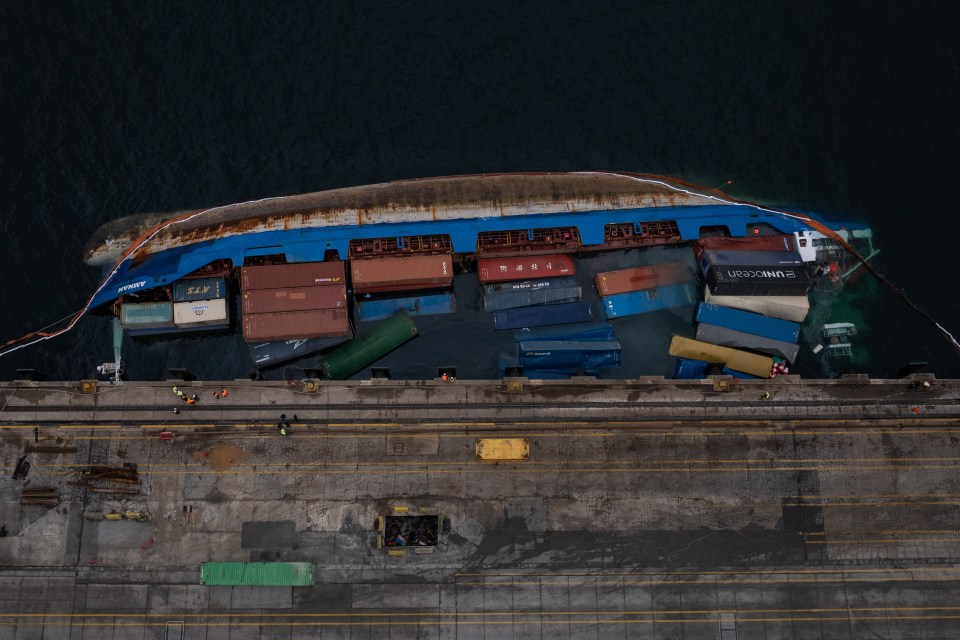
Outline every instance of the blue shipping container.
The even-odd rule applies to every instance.
[[[172,289],[174,302],[190,302],[225,298],[227,294],[227,287],[225,278],[221,277],[219,278],[207,278],[180,280],[174,283]]]
[[[589,303],[583,302],[517,308],[515,309],[499,310],[494,312],[494,327],[498,330],[586,322],[592,321],[593,317]]]
[[[610,319],[693,304],[696,298],[693,283],[682,283],[657,288],[613,295],[601,298],[601,308],[606,319]]]
[[[702,322],[698,324],[696,339],[707,343],[723,346],[748,349],[784,358],[790,362],[795,362],[800,347],[796,343],[774,340],[769,338],[722,327]]]
[[[673,379],[701,379],[705,378],[710,367],[715,366],[704,361],[681,358],[676,358]],[[756,379],[756,377],[751,375],[736,371],[723,367],[721,373],[723,375],[728,375],[740,379]]]
[[[800,324],[745,311],[702,302],[697,306],[696,317],[697,321],[745,333],[752,334],[783,342],[797,343],[800,335]]]
[[[567,341],[520,343],[518,351],[520,364],[526,369],[535,370],[580,369],[587,370],[617,367],[622,364],[622,352],[620,343],[614,340],[589,342]]]
[[[352,339],[350,335],[333,337],[301,339],[250,344],[249,348],[255,364],[258,368],[267,368],[309,356],[318,352],[338,346]]]
[[[580,326],[568,327],[556,327],[547,329],[527,330],[516,333],[515,340],[518,344],[522,342],[531,343],[541,341],[604,341],[617,340],[612,325],[598,322]]]
[[[369,321],[380,320],[392,315],[398,311],[403,310],[412,316],[419,316],[449,314],[456,311],[455,296],[451,293],[375,300],[358,300],[356,305],[357,317],[358,321]]]
[[[491,293],[485,294],[483,298],[483,306],[485,311],[492,311],[547,304],[575,302],[579,301],[583,290],[579,285],[565,287],[555,287],[526,291]]]

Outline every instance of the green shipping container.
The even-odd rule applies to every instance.
[[[346,379],[405,343],[415,337],[418,332],[413,322],[407,313],[401,310],[373,327],[370,331],[333,351],[321,361],[320,367],[326,378],[334,380]]]
[[[314,583],[313,564],[304,562],[278,562],[272,563],[250,562],[208,562],[201,565],[201,584],[213,586],[310,586]]]

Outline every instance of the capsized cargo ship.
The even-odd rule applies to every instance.
[[[122,316],[132,304],[157,305],[191,279],[236,276],[241,294],[239,324],[246,340],[262,352],[259,359],[272,362],[289,351],[290,340],[352,339],[351,308],[360,311],[366,297],[402,294],[408,300],[451,299],[454,273],[473,272],[482,288],[485,311],[514,310],[496,317],[505,326],[554,324],[568,312],[575,321],[589,321],[594,314],[584,310],[572,257],[607,251],[677,244],[700,240],[695,253],[709,291],[716,299],[801,298],[810,284],[810,266],[846,253],[845,243],[856,243],[866,258],[873,257],[872,234],[864,224],[848,221],[831,223],[730,198],[718,191],[659,176],[596,171],[564,173],[490,174],[410,180],[262,200],[174,214],[156,223],[156,214],[144,221],[127,217],[127,226],[105,225],[89,243],[86,260],[91,265],[115,264],[84,310],[111,307]],[[607,273],[596,283],[606,305],[597,314],[610,318],[694,304],[697,290],[685,266],[666,264]],[[164,305],[143,308],[141,331],[166,332],[182,329]],[[423,305],[384,299],[381,318],[394,309],[419,310]],[[843,277],[856,261],[846,260],[840,270]],[[536,309],[535,305],[553,305],[553,309]]]

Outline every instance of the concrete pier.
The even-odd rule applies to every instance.
[[[735,380],[527,381],[318,382],[70,383],[13,382],[0,385],[0,428],[4,473],[0,483],[0,521],[9,535],[0,539],[0,638],[716,638],[953,638],[960,627],[960,381],[919,376],[906,380]],[[312,587],[218,587],[199,584],[203,561],[279,561],[314,562],[317,579]],[[443,525],[435,547],[378,549],[377,515],[437,514]],[[476,440],[488,437],[525,439],[531,454],[523,461],[492,463],[476,459]],[[110,467],[136,475],[136,482],[90,482],[84,470]],[[53,490],[57,505],[22,505],[23,497]],[[104,514],[130,511],[145,518],[110,520]],[[189,405],[172,393],[174,384],[199,403]],[[25,477],[12,479],[21,458],[31,465]],[[276,431],[282,413],[291,424],[288,437]]]

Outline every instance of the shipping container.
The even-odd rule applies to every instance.
[[[326,337],[350,335],[351,331],[347,309],[324,309],[305,311],[243,315],[243,336],[247,342],[258,342],[284,340],[300,338]]]
[[[494,311],[494,328],[498,330],[576,323],[593,321],[593,316],[590,304],[585,302],[574,302],[576,303],[556,304]]]
[[[778,251],[774,252],[766,251],[732,251],[704,250],[699,257],[698,264],[702,272],[706,274],[712,268],[725,266],[748,267],[783,267],[787,266],[802,267],[804,263],[799,253]]]
[[[692,283],[682,283],[657,288],[614,295],[601,298],[600,306],[605,318],[610,319],[690,305],[696,301],[695,289]]]
[[[705,302],[731,308],[758,313],[770,317],[801,323],[805,320],[810,308],[810,303],[807,295],[797,296],[718,296],[711,293],[709,287],[704,286],[704,292]]]
[[[707,343],[730,347],[749,349],[784,358],[790,362],[795,362],[800,347],[796,343],[781,341],[712,324],[702,322],[697,325],[696,339]]]
[[[344,263],[340,261],[292,263],[275,265],[246,266],[241,268],[240,278],[241,290],[250,291],[260,289],[278,289],[300,287],[335,285],[343,285],[345,281]]]
[[[174,322],[177,327],[187,329],[205,329],[209,330],[220,329],[229,327],[229,312],[226,299],[220,298],[218,299],[173,303]]]
[[[622,362],[622,349],[618,340],[608,341],[551,341],[519,342],[518,355],[521,366],[534,370],[587,369],[600,369],[618,367]]]
[[[379,258],[352,260],[350,264],[352,286],[355,292],[369,293],[444,288],[451,286],[454,274],[451,254],[441,255],[412,255],[400,257]]]
[[[514,357],[501,357],[499,365],[499,373],[501,378],[506,378],[507,368],[517,368],[521,369],[521,376],[533,380],[567,380],[576,374],[594,376],[599,375],[599,370],[570,369],[556,370],[536,370],[532,369],[528,370],[521,366],[518,359]]]
[[[732,348],[715,345],[675,335],[670,343],[669,352],[671,356],[722,364],[733,370],[763,378],[769,378],[772,372],[773,358],[750,353]]]
[[[410,316],[440,315],[454,313],[456,309],[456,302],[453,293],[443,293],[423,296],[358,301],[356,305],[357,320],[362,321],[372,321],[386,318],[400,310],[406,311]]]
[[[200,584],[210,586],[311,586],[314,581],[313,564],[306,562],[206,562],[201,565]]]
[[[320,364],[320,368],[328,379],[340,380],[348,378],[415,337],[418,332],[412,320],[405,311],[400,311],[370,328],[367,332],[324,357]]]
[[[813,284],[804,267],[777,266],[773,267],[735,266],[711,267],[706,276],[706,281],[712,293],[716,295],[729,296],[804,296]]]
[[[601,296],[608,296],[692,281],[692,275],[687,266],[680,262],[671,262],[657,265],[599,273],[595,277],[596,288]]]
[[[538,256],[503,257],[481,258],[478,262],[478,280],[482,284],[520,280],[526,280],[575,275],[575,269],[573,259],[566,255],[542,255]]]
[[[483,300],[484,311],[492,311],[555,304],[579,302],[581,289],[578,287],[565,291],[557,289],[551,290],[543,290],[525,293],[486,295]]]
[[[268,368],[306,357],[343,344],[351,339],[350,335],[332,337],[299,339],[256,343],[248,345],[256,368]]]
[[[342,284],[337,286],[317,286],[271,289],[260,289],[242,292],[242,308],[244,314],[265,313],[276,313],[280,312],[343,308],[347,307],[346,287]]]
[[[694,243],[694,251],[698,261],[704,250],[733,251],[797,252],[793,235],[783,235],[763,236],[755,235],[740,238],[718,237],[703,238]]]
[[[561,288],[567,289],[575,287],[579,287],[579,280],[574,276],[568,276],[529,280],[525,280],[505,282],[483,285],[481,288],[484,295],[493,295],[513,293],[525,293],[527,292]]]
[[[526,329],[517,333],[515,337],[516,343],[525,342],[530,343],[540,341],[605,341],[617,340],[613,327],[608,323],[596,322],[590,324],[575,326],[544,328],[532,330]]]
[[[173,313],[173,302],[163,302],[129,303],[123,303],[120,308],[121,313],[120,318],[122,326],[126,329],[174,328]]]
[[[695,316],[696,321],[768,338],[777,341],[786,342],[795,344],[799,341],[800,333],[800,325],[796,323],[708,303],[702,302],[697,305]]]
[[[683,358],[676,358],[673,379],[703,379],[710,375],[728,375],[740,379],[757,379],[757,377],[714,364],[703,361]],[[717,373],[711,372],[711,367],[719,367],[720,371]]]
[[[174,303],[223,298],[227,297],[227,285],[224,277],[204,278],[180,280],[174,283],[172,287],[173,299]]]

